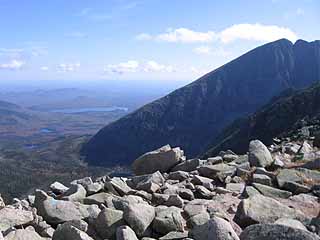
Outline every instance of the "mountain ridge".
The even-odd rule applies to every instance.
[[[189,157],[196,156],[219,134],[221,130],[237,118],[252,113],[282,91],[289,88],[300,88],[308,86],[313,83],[316,79],[320,79],[320,41],[308,42],[300,40],[294,44],[284,38],[277,41],[263,45],[250,51],[182,88],[176,90],[166,96],[146,105],[132,113],[108,125],[97,133],[84,147],[82,151],[89,163],[95,165],[125,165],[143,153],[162,146],[168,143],[173,146],[181,146]],[[303,75],[307,76],[300,80]]]

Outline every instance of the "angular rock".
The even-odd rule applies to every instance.
[[[38,190],[36,193],[35,206],[37,209],[37,214],[43,217],[45,221],[51,224],[57,224],[72,220],[77,220],[87,218],[92,216],[93,218],[100,211],[97,205],[92,205],[88,206],[75,202],[59,200],[56,200],[50,197],[43,192]]]
[[[109,208],[111,208],[113,207],[113,203],[112,200],[117,197],[111,194],[103,192],[102,192],[90,196],[83,199],[83,203],[88,205],[95,204],[99,205],[103,204]]]
[[[90,195],[92,195],[99,192],[103,189],[104,185],[100,183],[96,182],[94,182],[94,183],[87,186],[86,191],[87,189],[87,194]]]
[[[269,150],[268,149],[261,141],[257,140],[254,140],[250,142],[249,147],[249,161],[251,166],[260,167],[267,167],[271,165],[272,165],[273,161],[274,161]]]
[[[58,195],[59,195],[67,191],[69,188],[62,184],[63,183],[57,182],[55,182],[50,185],[50,190],[54,193]]]
[[[252,181],[255,183],[261,184],[269,186],[272,186],[272,180],[269,176],[262,174],[253,174]]]
[[[307,231],[302,230],[282,225],[274,224],[256,224],[246,228],[241,234],[240,237],[241,240],[319,240],[320,238],[318,236]]]
[[[12,231],[5,236],[4,240],[45,240],[45,238],[43,238],[37,233],[33,230],[22,229],[19,229]]]
[[[243,196],[247,198],[252,196],[256,194],[260,194],[260,193],[257,189],[252,186],[246,186],[244,192],[243,191]]]
[[[213,193],[203,186],[199,185],[195,186],[195,192],[194,194],[196,198],[205,199],[213,199],[211,198],[215,195]]]
[[[245,188],[245,184],[243,183],[229,183],[227,184],[226,185],[226,189],[233,192],[238,194],[242,194]]]
[[[289,227],[298,229],[307,231],[307,228],[299,221],[294,219],[286,218],[281,218],[279,219],[273,223],[276,224],[287,226]]]
[[[168,179],[175,180],[183,181],[189,178],[189,173],[184,171],[173,171],[175,172],[170,172],[168,178]]]
[[[155,211],[154,207],[144,204],[129,204],[124,211],[124,218],[125,220],[133,230],[134,230],[138,237],[140,237],[144,234],[147,229],[151,224],[155,216]]]
[[[263,195],[268,197],[277,198],[289,198],[292,194],[292,193],[288,191],[282,190],[265,185],[256,183],[253,183],[253,186]]]
[[[318,159],[316,159],[312,161],[310,161],[302,165],[301,167],[304,168],[312,170],[320,170],[320,158]]]
[[[232,166],[222,163],[214,165],[209,165],[201,166],[198,170],[200,174],[200,175],[213,179],[217,178],[222,179],[226,178],[228,176],[232,176],[234,175],[236,171],[236,167],[234,166]]]
[[[123,212],[119,210],[115,210],[106,208],[102,210],[95,221],[94,225],[97,232],[103,239],[114,239],[116,235],[117,229],[119,227],[126,224],[123,218]]]
[[[15,209],[10,207],[5,207],[1,209],[0,210],[0,231],[5,231],[12,227],[30,224],[34,219],[33,213],[31,211],[27,211],[19,209]]]
[[[140,175],[152,173],[158,170],[161,172],[165,172],[176,165],[177,164],[183,159],[184,155],[183,151],[179,148],[171,148],[169,144],[158,149],[144,154],[134,161],[132,165],[133,172],[137,175]]]
[[[187,240],[188,238],[188,232],[184,231],[186,232],[180,232],[172,231],[174,232],[170,232],[164,236],[160,237],[159,240],[184,240],[182,239]]]
[[[189,233],[190,237],[196,240],[209,240],[213,239],[220,240],[239,240],[239,238],[235,232],[230,224],[230,223],[223,219],[218,217],[214,217],[204,224],[196,226],[193,227]]]
[[[77,240],[94,240],[88,234],[82,231],[71,225],[67,224],[62,224],[58,226],[53,235],[52,240],[64,240],[68,239]]]
[[[183,199],[189,200],[190,201],[194,199],[194,195],[192,191],[190,189],[180,188],[177,192],[179,196]]]
[[[172,168],[172,171],[180,171],[191,172],[195,170],[204,163],[204,161],[199,159],[188,159],[190,160],[183,161]]]
[[[70,188],[64,193],[62,199],[68,201],[78,202],[82,202],[82,201],[86,196],[86,191],[84,187],[82,185],[78,184],[71,184]]]
[[[173,206],[180,208],[183,208],[184,204],[184,202],[182,198],[179,195],[175,194],[171,194],[173,195],[169,195],[169,197],[167,201],[166,202],[165,201],[163,205],[170,207]]]
[[[164,235],[172,231],[178,231],[182,232],[184,229],[185,222],[182,216],[181,215],[181,209],[174,207],[167,207],[169,208],[165,208],[157,210],[155,218],[152,226],[153,230],[160,234]]]
[[[237,211],[235,217],[235,222],[242,227],[245,227],[253,224],[262,223],[272,223],[281,218],[303,219],[304,216],[299,212],[294,209],[290,208],[276,200],[259,194],[257,194],[247,199],[242,200],[238,206]]]
[[[184,208],[184,213],[189,217],[191,217],[195,215],[207,212],[206,208],[203,204],[199,205],[195,204],[187,204]]]
[[[138,240],[138,239],[134,231],[128,226],[121,226],[117,228],[116,235],[116,240]]]
[[[128,193],[133,190],[127,185],[127,183],[120,178],[119,177],[115,177],[108,181],[106,182],[104,186],[105,188],[106,189],[112,193],[116,192],[119,196],[123,196],[128,194]]]

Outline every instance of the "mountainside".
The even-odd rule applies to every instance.
[[[308,89],[292,92],[275,99],[258,111],[250,116],[236,121],[224,130],[211,145],[208,149],[209,149],[204,155],[204,157],[208,157],[216,155],[219,151],[230,149],[238,153],[245,153],[250,140],[255,139],[259,139],[268,145],[271,145],[275,136],[286,136],[290,135],[290,132],[294,132],[303,127],[308,128],[308,126],[319,125],[320,121],[320,84],[316,84]]]
[[[187,156],[191,157],[203,152],[208,145],[215,139],[223,128],[239,117],[252,113],[265,104],[274,96],[289,88],[303,88],[320,79],[320,41],[308,42],[300,40],[293,44],[285,38],[259,47],[251,51],[223,66],[207,74],[196,81],[167,95],[108,125],[97,133],[84,147],[82,151],[89,163],[96,165],[104,165],[127,164],[143,153],[167,144],[174,146],[181,146],[185,151]]]

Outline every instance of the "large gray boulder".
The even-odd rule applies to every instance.
[[[62,199],[64,200],[77,202],[81,202],[86,196],[86,191],[84,187],[82,185],[78,184],[71,184],[70,188],[64,193],[63,192],[63,197]]]
[[[249,161],[251,166],[260,167],[267,167],[271,165],[274,161],[270,152],[268,149],[261,141],[257,140],[254,140],[250,142],[249,147]]]
[[[155,215],[155,211],[154,207],[151,206],[146,204],[140,204],[131,204],[125,207],[124,212],[124,218],[125,220],[133,230],[134,230],[138,237],[140,237],[144,234],[147,229],[151,224],[154,219]]]
[[[40,190],[36,191],[35,205],[38,215],[42,216],[44,220],[50,224],[57,224],[72,220],[78,220],[90,217],[96,217],[100,211],[97,205],[84,205],[77,202],[58,200],[48,196],[46,193]]]
[[[125,222],[123,218],[123,212],[119,210],[115,210],[107,208],[102,210],[95,221],[94,225],[96,230],[100,236],[104,239],[114,239],[116,235],[117,228],[125,224]]]
[[[18,229],[13,231],[12,231],[8,234],[5,236],[4,240],[44,240],[47,238],[42,238],[38,233],[33,230],[25,229]]]
[[[301,188],[304,184],[306,187],[314,185],[316,183],[320,182],[320,172],[316,170],[311,170],[303,168],[298,168],[296,169],[284,169],[280,170],[280,171],[276,178],[278,183],[279,187],[290,191],[297,191],[297,189]],[[298,186],[300,185],[295,185],[295,188],[292,183],[294,183],[302,185],[301,187]]]
[[[288,191],[282,190],[265,185],[256,183],[253,183],[253,186],[263,195],[268,197],[277,198],[288,198],[293,195],[292,194],[292,193]]]
[[[165,145],[165,146],[153,151],[145,153],[133,162],[132,167],[133,171],[136,175],[140,175],[152,173],[158,170],[161,172],[165,172],[176,165],[177,164],[182,160],[184,160],[184,153],[179,147],[175,148],[171,148],[170,145]]]
[[[241,234],[240,237],[241,240],[320,240],[320,237],[307,231],[282,225],[274,224],[256,224],[246,228]]]
[[[181,214],[181,209],[174,207],[170,207],[166,208],[162,208],[157,210],[155,219],[154,219],[152,227],[154,231],[163,235],[164,235],[172,231],[183,231],[184,229],[185,222]]]
[[[233,229],[230,223],[223,219],[219,217],[214,217],[202,225],[200,225],[194,226],[189,233],[189,236],[195,240],[239,240],[239,238]]]
[[[303,219],[303,214],[299,212],[294,209],[287,206],[272,198],[267,197],[257,194],[252,196],[247,199],[243,199],[238,206],[237,211],[235,217],[235,222],[242,227],[245,227],[253,224],[262,223],[273,223],[280,218]]]
[[[58,226],[53,235],[52,240],[75,240],[94,240],[88,234],[69,224],[62,224]]]
[[[236,172],[236,167],[223,163],[219,163],[221,164],[211,165],[206,165],[199,167],[198,172],[199,170],[200,175],[205,177],[213,179],[218,178],[222,180],[226,178],[228,176],[233,176]]]
[[[138,240],[138,239],[134,231],[128,226],[122,226],[118,227],[116,234],[116,240]]]
[[[31,211],[27,211],[19,209],[15,209],[10,207],[5,207],[1,209],[0,210],[0,231],[5,231],[8,229],[12,227],[24,225],[31,223],[34,219],[33,213]]]

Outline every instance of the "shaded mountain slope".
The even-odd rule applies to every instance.
[[[257,139],[261,139],[266,145],[271,145],[275,136],[287,136],[291,131],[295,131],[305,125],[316,124],[320,124],[320,83],[313,86],[304,90],[297,91],[275,99],[258,111],[250,116],[236,121],[224,130],[211,145],[203,156],[204,157],[214,156],[222,150],[232,149],[234,151],[238,153],[246,153],[250,140]]]
[[[293,44],[285,38],[259,47],[251,51],[223,66],[209,73],[192,83],[173,92],[166,96],[147,105],[113,123],[108,125],[97,133],[84,147],[82,151],[89,163],[95,165],[104,165],[127,164],[143,153],[167,144],[175,146],[180,146],[185,150],[188,157],[192,157],[202,152],[218,135],[223,128],[239,117],[252,113],[265,104],[274,96],[289,88],[300,88],[308,86],[320,77],[320,41],[310,42],[300,40]]]

